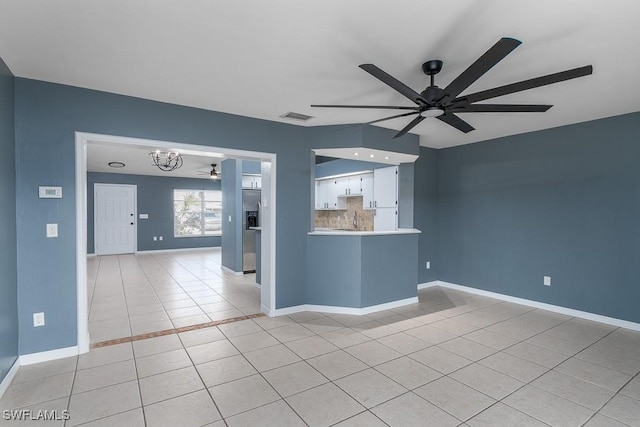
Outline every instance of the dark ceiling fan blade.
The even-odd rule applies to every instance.
[[[436,118],[448,124],[465,133],[467,133],[474,130],[474,128],[464,120],[452,113],[446,113],[441,115]]]
[[[472,104],[468,105],[462,105],[448,109],[447,111],[456,113],[489,112],[546,112],[553,105],[532,105],[510,104]]]
[[[497,42],[486,52],[448,85],[443,91],[443,96],[439,99],[444,103],[455,98],[463,91],[477,80],[490,69],[503,59],[518,46],[522,43],[520,41],[512,38],[502,38]]]
[[[593,70],[592,65],[586,66],[535,78],[475,93],[455,99],[454,102],[472,103],[505,95],[531,89],[564,81],[592,74]]]
[[[388,117],[371,121],[362,124],[371,124],[380,122],[396,118],[419,114],[419,111],[413,111],[415,112],[405,113]]]
[[[393,137],[393,139],[401,137],[404,135],[414,127],[418,125],[421,121],[425,119],[425,117],[421,116],[419,116],[414,119],[399,132]]]
[[[409,99],[416,104],[428,104],[428,102],[419,94],[409,87],[373,64],[361,64],[359,67],[397,91]]]
[[[410,110],[418,110],[420,107],[398,106],[380,106],[358,105],[314,105],[316,104],[310,106],[312,107],[333,108],[349,108],[372,109],[389,109]]]

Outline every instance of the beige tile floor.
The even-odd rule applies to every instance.
[[[236,317],[260,312],[260,291],[255,282],[255,274],[236,276],[222,271],[220,247],[207,250],[178,251],[149,254],[102,256],[88,258],[89,332],[93,343]]]
[[[182,333],[96,349],[85,355],[21,368],[0,404],[3,408],[68,409],[72,418],[65,425],[122,426],[331,426],[549,426],[640,426],[640,333],[438,287],[422,290],[417,304],[364,316],[330,315],[308,312],[275,318],[258,318]],[[28,425],[1,421],[2,425]]]

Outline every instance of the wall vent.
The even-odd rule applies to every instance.
[[[288,112],[280,116],[281,118],[294,119],[292,120],[306,121],[314,117],[312,116],[294,112]]]

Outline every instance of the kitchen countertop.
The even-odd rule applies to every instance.
[[[362,231],[340,230],[324,228],[316,228],[315,231],[309,232],[308,235],[321,235],[334,236],[338,235],[343,236],[359,236],[382,235],[387,235],[410,234],[418,234],[422,231],[415,229],[399,229],[391,231]]]

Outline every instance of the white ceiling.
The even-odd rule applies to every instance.
[[[171,0],[116,0],[112,1],[60,0],[0,0],[0,55],[17,76],[66,84],[270,120],[292,123],[278,116],[290,110],[316,116],[302,125],[309,126],[363,122],[391,115],[394,111],[312,109],[309,104],[410,104],[403,97],[357,67],[362,63],[372,63],[419,91],[428,85],[428,80],[419,66],[428,59],[442,59],[445,64],[435,83],[444,87],[504,35],[519,39],[524,43],[467,90],[467,93],[585,65],[593,64],[594,75],[495,99],[507,103],[549,103],[555,106],[546,113],[498,113],[468,114],[461,116],[477,129],[466,135],[435,119],[425,120],[412,131],[421,135],[421,144],[433,147],[451,146],[640,110],[636,84],[639,72],[640,4],[637,0],[596,1],[592,0],[541,0],[524,2],[509,0],[461,0],[453,2],[429,0],[327,0],[312,2],[296,0],[195,0],[187,2]],[[397,119],[379,124],[398,130],[408,123],[408,119]]]
[[[149,153],[156,150],[148,147],[129,147],[89,144],[87,148],[87,171],[92,172],[119,173],[123,174],[146,175],[169,177],[180,177],[210,179],[211,164],[216,164],[216,170],[221,172],[221,165],[224,155],[216,153],[200,154],[183,154],[183,166],[171,172],[163,171],[152,164]],[[115,168],[108,166],[108,162],[120,162],[125,163],[125,168]],[[158,148],[163,152],[167,149]]]

